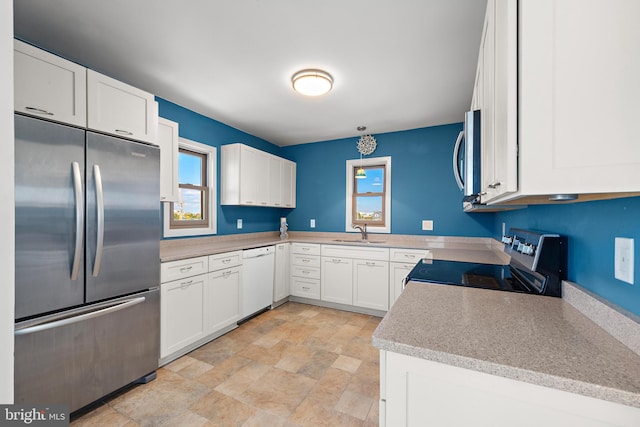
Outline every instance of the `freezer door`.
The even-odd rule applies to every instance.
[[[15,364],[14,399],[16,404],[64,404],[69,406],[70,411],[74,411],[156,370],[158,366],[159,350],[159,289],[121,298],[15,324]]]
[[[87,176],[86,283],[86,302],[97,301],[159,286],[160,272],[159,243],[160,239],[159,148],[109,136],[87,132],[86,172]]]
[[[85,132],[79,129],[19,115],[15,116],[15,318],[20,319],[76,305],[82,304],[84,299],[84,195],[84,154]]]

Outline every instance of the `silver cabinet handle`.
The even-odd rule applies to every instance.
[[[494,182],[496,183],[489,184],[488,187],[492,189],[494,189],[500,186],[501,184],[501,182]]]
[[[129,131],[120,129],[115,129],[115,132],[121,135],[125,135],[129,136],[133,135],[133,133]]]
[[[97,220],[96,243],[96,251],[93,272],[93,276],[96,277],[99,275],[101,264],[104,240],[104,201],[103,188],[100,167],[96,164],[94,167],[94,176],[96,191],[96,209],[97,211],[96,216]]]
[[[415,257],[415,255],[409,254],[406,254],[404,255],[406,259],[407,258],[414,259]]]
[[[222,260],[223,265],[224,264],[227,264],[231,262],[231,259],[229,258],[227,259]]]
[[[185,266],[180,268],[180,272],[183,273],[190,271],[192,268],[192,266]]]
[[[185,288],[192,284],[193,282],[193,280],[188,280],[190,281],[185,281],[180,283],[181,288]]]
[[[46,110],[34,107],[25,107],[25,110],[29,111],[29,112],[38,114],[47,115],[53,116],[55,114]]]
[[[226,279],[232,274],[232,271],[230,270],[223,272],[222,275],[223,278]]]
[[[25,329],[18,329],[14,331],[14,335],[24,335],[51,329],[83,321],[121,310],[141,303],[145,301],[146,297],[138,297],[136,298],[121,302],[111,306],[98,310],[72,317],[64,317],[60,319],[24,328]]]
[[[78,276],[82,252],[82,247],[84,239],[84,206],[82,188],[82,179],[78,162],[72,162],[75,202],[75,222],[76,228],[74,256],[71,272],[71,280],[77,280]]]

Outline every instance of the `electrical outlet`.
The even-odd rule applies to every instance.
[[[237,229],[242,229],[243,225],[243,220],[241,219],[237,219]]]
[[[314,219],[310,219],[310,228],[315,228],[316,226],[316,220]]]
[[[614,270],[615,278],[622,281],[632,284],[634,284],[634,239],[630,238],[615,237],[615,263]]]
[[[433,229],[433,220],[423,220],[422,223],[422,230],[427,231],[432,231]]]

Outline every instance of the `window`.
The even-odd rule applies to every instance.
[[[178,166],[178,173],[179,201],[164,204],[164,237],[170,237],[203,235],[216,233],[215,197],[216,193],[215,169],[216,161],[216,151],[215,147],[180,138],[179,143]]]
[[[352,226],[366,224],[368,231],[382,233],[391,233],[391,211],[390,207],[391,193],[391,157],[376,158],[350,160],[346,162],[347,179],[345,228],[346,232],[356,231]],[[356,178],[356,174],[359,169],[363,169],[367,178]]]

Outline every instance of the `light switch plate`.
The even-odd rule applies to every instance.
[[[616,280],[617,279],[634,285],[634,239],[630,238],[615,237],[615,263],[614,267]]]
[[[428,231],[432,231],[433,229],[433,220],[423,220],[422,223],[422,230]]]
[[[241,219],[237,219],[237,229],[242,229],[243,225],[243,220]]]
[[[316,226],[316,220],[314,219],[310,219],[310,228],[315,228]]]

